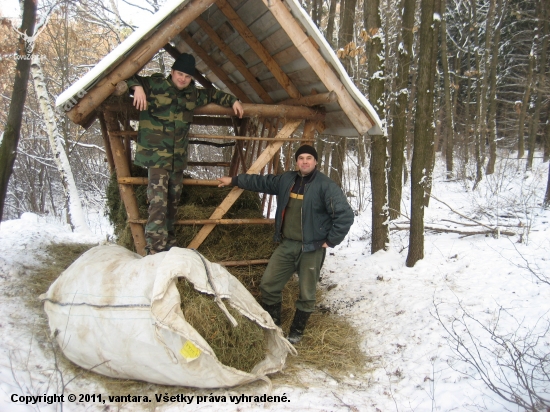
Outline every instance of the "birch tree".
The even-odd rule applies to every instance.
[[[67,155],[64,148],[63,139],[58,129],[55,115],[48,94],[39,56],[35,55],[32,57],[31,68],[35,90],[45,125],[53,156],[60,175],[65,194],[66,199],[68,219],[72,229],[83,234],[91,234],[84,217],[79,194],[75,182]]]

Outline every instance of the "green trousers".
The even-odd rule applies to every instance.
[[[267,305],[271,305],[276,304],[282,301],[282,291],[284,287],[293,274],[297,272],[299,280],[300,295],[296,303],[296,308],[305,312],[313,312],[315,307],[316,297],[316,286],[319,280],[320,274],[320,270],[324,260],[326,249],[324,248],[311,252],[302,252],[302,242],[286,239],[283,240],[271,257],[262,278],[260,285],[262,297],[262,302]]]

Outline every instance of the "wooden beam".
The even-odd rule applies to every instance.
[[[161,48],[211,6],[215,0],[190,0],[186,6],[167,20],[154,32],[150,38],[138,46],[117,66],[105,77],[99,81],[96,85],[86,92],[82,98],[67,114],[72,121],[77,124],[81,124],[91,112],[99,106],[114,90],[118,82],[129,78],[142,68],[157,52]]]
[[[244,117],[257,117],[274,118],[297,119],[310,119],[319,121],[323,121],[325,117],[325,112],[321,109],[315,109],[303,106],[274,105],[243,103]],[[219,116],[235,116],[232,108],[223,107],[213,103],[194,109],[194,114],[198,116],[200,115]],[[131,100],[123,104],[111,103],[102,104],[101,109],[107,111],[118,111],[122,110],[137,111],[132,105]]]
[[[244,63],[218,35],[214,29],[201,17],[198,17],[195,21],[201,28],[217,46],[219,49],[229,60],[243,76],[258,95],[265,103],[274,103],[274,101],[260,84],[256,78],[248,69]]]
[[[309,106],[322,105],[332,103],[338,100],[338,95],[333,91],[329,91],[331,92],[310,95],[295,99],[290,99],[277,103],[283,105],[293,105],[300,106],[298,105]]]
[[[247,172],[247,174],[258,174],[263,168],[273,157],[284,143],[281,141],[277,141],[269,144],[259,157],[255,161]],[[234,187],[228,195],[216,209],[211,216],[210,219],[221,219],[235,202],[244,190],[237,187]],[[215,224],[204,225],[187,247],[193,249],[197,249],[216,226]],[[276,138],[280,139],[289,138],[296,129],[297,129],[301,122],[300,120],[289,120],[278,133]]]
[[[127,161],[125,150],[122,140],[110,135],[109,140],[112,152],[117,175],[118,178],[127,178],[131,176],[130,167]],[[126,210],[128,218],[134,220],[139,218],[139,209],[132,185],[119,183],[120,194]],[[146,243],[143,225],[130,223],[130,227],[137,253],[143,256],[145,255],[145,247]],[[113,113],[108,112],[104,114],[108,133],[119,131],[119,122]]]
[[[106,122],[104,116],[101,111],[98,116],[100,123],[100,127],[104,143],[107,161],[109,165],[109,170],[112,174],[115,170],[115,168],[113,156],[111,149],[111,146],[109,140],[109,134],[107,128]]]
[[[148,185],[148,177],[118,177],[116,181],[120,184],[137,185]],[[195,179],[191,179],[183,178],[183,185],[196,186],[217,186],[221,183],[217,180],[209,180]]]
[[[180,36],[185,43],[194,51],[197,56],[201,58],[204,62],[240,101],[249,103],[251,101],[238,85],[231,80],[228,75],[208,54],[185,30],[181,30]]]
[[[216,4],[218,7],[241,36],[249,45],[275,77],[275,78],[292,99],[301,97],[301,94],[291,80],[281,68],[271,55],[271,54],[261,43],[242,20],[228,2],[227,0],[216,0]]]
[[[348,92],[338,77],[332,70],[297,22],[285,5],[282,0],[263,0],[264,3],[287,34],[328,90],[332,90],[337,94],[339,103],[343,110],[358,132],[362,135],[366,133],[376,122],[363,112]],[[221,0],[216,0],[218,5]]]
[[[266,137],[252,137],[244,136],[224,135],[220,135],[200,134],[190,133],[188,138],[200,138],[205,139],[224,140],[247,141],[264,141],[271,142],[276,141],[291,142],[302,141],[304,138],[282,138],[282,139]],[[112,136],[116,136],[118,137],[130,135],[134,140],[137,136],[138,131],[122,131],[120,132],[111,134]],[[192,139],[189,143],[193,143]],[[317,128],[319,126],[315,123]]]
[[[275,219],[255,218],[257,219],[196,219],[176,220],[173,224],[180,225],[203,225],[207,224],[232,225],[255,224],[275,224]],[[129,222],[144,225],[148,222],[144,219],[138,219],[136,220],[128,220]]]
[[[230,267],[240,266],[261,265],[267,265],[269,261],[268,259],[257,259],[255,260],[231,261],[226,261],[218,262],[221,266]]]

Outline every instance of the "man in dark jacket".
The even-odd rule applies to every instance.
[[[148,184],[147,193],[149,204],[149,216],[145,229],[147,255],[170,249],[175,244],[174,223],[178,204],[182,192],[183,170],[187,167],[188,151],[188,135],[195,108],[210,103],[215,103],[227,107],[232,107],[237,116],[242,117],[244,109],[236,97],[215,89],[200,89],[195,86],[192,76],[195,72],[195,60],[192,55],[183,53],[175,61],[168,77],[158,73],[148,77],[134,76],[125,82],[134,94],[134,106],[140,111],[140,115],[135,160],[136,165],[148,168]]]
[[[293,344],[300,341],[310,315],[314,311],[316,288],[327,247],[333,247],[341,243],[347,234],[354,220],[354,214],[343,193],[336,183],[316,169],[318,156],[316,151],[311,145],[302,145],[295,154],[297,170],[278,175],[259,175],[241,174],[237,176],[219,178],[220,186],[232,185],[249,190],[277,195],[277,204],[274,240],[280,244],[272,255],[261,281],[262,306],[272,317],[276,325],[281,326],[281,312],[282,290],[295,271],[299,274],[300,297],[296,302],[296,311],[289,333],[288,340]]]

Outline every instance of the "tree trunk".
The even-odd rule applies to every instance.
[[[0,136],[0,220],[2,218],[9,180],[13,170],[20,135],[23,112],[27,91],[27,87],[30,69],[32,49],[35,42],[25,41],[22,36],[19,40],[19,47],[17,55],[18,59],[16,64],[15,77],[10,106],[4,131]],[[23,5],[22,22],[19,32],[26,33],[29,37],[34,34],[34,30],[36,17],[37,4],[37,0],[24,0]]]
[[[334,26],[336,14],[336,7],[338,3],[338,0],[331,0],[329,10],[328,20],[326,32],[325,36],[333,49],[335,48],[334,35]]]
[[[489,73],[490,81],[488,101],[489,106],[488,111],[488,121],[487,121],[489,136],[489,158],[486,169],[486,175],[493,174],[497,155],[497,134],[496,113],[497,101],[496,97],[497,79],[497,70],[501,31],[504,20],[504,17],[507,13],[506,9],[508,2],[506,1],[498,0],[497,9],[500,16],[498,23],[496,24],[494,34],[492,40],[492,54]]]
[[[428,109],[432,112],[432,120],[431,125],[428,129],[426,147],[430,149],[425,160],[426,177],[424,187],[424,206],[428,208],[432,187],[432,176],[435,163],[436,146],[435,139],[435,135],[434,120],[437,113],[434,113],[435,95],[435,90],[434,90],[433,97],[429,103]],[[438,42],[439,36],[440,20],[433,20],[433,40],[431,62],[427,67],[431,68],[430,78],[435,79],[437,71]],[[434,15],[440,15],[441,1],[439,0],[434,0]],[[434,89],[436,88],[433,80],[430,86],[430,90]]]
[[[531,124],[529,136],[528,155],[526,167],[526,170],[531,170],[533,165],[534,154],[536,146],[536,138],[538,134],[539,128],[540,115],[543,103],[546,80],[547,60],[548,36],[548,24],[542,21],[544,19],[538,19],[537,22],[539,30],[542,34],[542,40],[540,44],[540,57],[537,66],[538,66],[537,87],[536,85],[537,92],[534,111],[533,115],[531,119]],[[539,7],[537,15],[543,16],[545,12],[544,2],[541,0],[538,4]]]
[[[338,38],[338,48],[341,49],[345,48],[348,44],[352,42],[354,37],[354,30],[356,2],[358,0],[343,0],[341,4],[340,23],[340,28]],[[343,54],[340,59],[349,76],[353,77],[352,57],[347,54]]]
[[[333,141],[330,172],[330,178],[336,182],[341,188],[343,184],[344,161],[346,153],[347,139],[344,137],[333,137]]]
[[[370,173],[372,200],[372,232],[371,253],[387,249],[389,243],[387,181],[387,135],[385,130],[381,130],[376,134],[370,134],[371,140],[371,159],[369,169]],[[385,118],[384,77],[385,70],[383,58],[384,54],[382,37],[379,0],[369,0],[364,2],[364,21],[365,27],[370,36],[370,45],[368,53],[368,79],[369,99],[381,120]]]
[[[527,75],[525,82],[525,89],[522,100],[521,105],[519,108],[518,131],[518,152],[517,156],[520,160],[525,154],[525,141],[524,136],[525,122],[530,96],[533,79],[534,64],[535,60],[533,48],[529,56],[529,61]]]
[[[447,180],[451,178],[453,174],[453,159],[454,137],[454,115],[450,75],[447,47],[446,8],[446,0],[442,0],[441,4],[441,8],[444,14],[441,23],[441,58],[443,71],[444,89],[444,95],[446,111],[445,147],[446,171]]]
[[[414,133],[414,145],[411,170],[411,217],[408,255],[406,261],[406,267],[413,267],[417,261],[424,258],[424,181],[429,177],[428,172],[425,168],[426,160],[431,154],[433,142],[429,138],[433,120],[433,87],[434,83],[433,68],[428,64],[419,64],[417,87],[417,97]],[[435,0],[421,0],[421,21],[419,35],[419,62],[431,62],[434,34],[433,19]]]
[[[389,214],[391,219],[397,219],[400,215],[400,208],[402,195],[403,177],[405,143],[407,139],[407,111],[409,99],[409,74],[411,61],[413,40],[413,32],[415,8],[415,0],[404,0],[402,22],[402,41],[398,49],[398,64],[396,84],[397,96],[393,110],[394,116],[391,145],[391,165],[389,173]]]
[[[68,209],[67,211],[68,221],[73,231],[79,232],[83,234],[91,234],[91,233],[85,220],[78,192],[68,158],[63,143],[63,139],[59,132],[54,112],[50,103],[44,77],[42,70],[39,56],[34,55],[32,58],[31,70],[34,82],[35,91],[44,120],[51,150],[59,172],[64,190]]]

